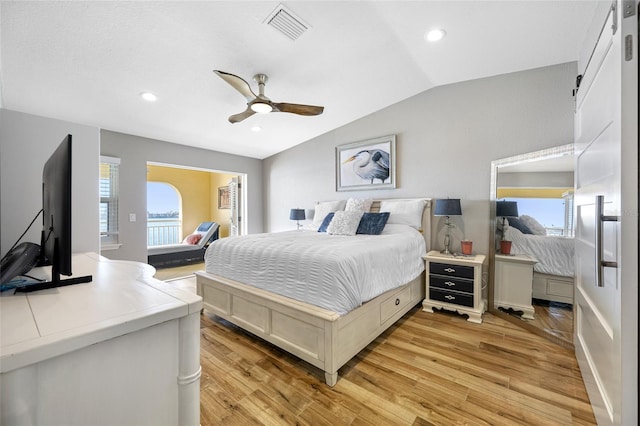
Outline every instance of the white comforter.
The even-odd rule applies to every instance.
[[[538,261],[534,266],[534,271],[555,275],[564,276],[574,276],[575,272],[574,263],[575,246],[573,238],[554,236],[545,236],[524,234],[520,231],[513,227],[508,227],[505,236],[506,239],[512,241],[512,248],[511,253],[516,254],[528,254]]]
[[[220,239],[211,244],[205,253],[206,271],[218,275],[331,310],[343,315],[367,301],[391,289],[402,285],[418,277],[424,269],[424,263],[421,256],[426,252],[424,238],[417,230],[405,225],[387,224],[381,235],[340,236],[310,231],[293,231],[259,234]]]

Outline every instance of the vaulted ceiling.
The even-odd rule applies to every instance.
[[[310,1],[98,2],[89,1],[53,2],[1,1],[0,6],[0,35],[2,107],[161,140],[257,158],[270,156],[436,86],[578,60],[579,49],[596,7],[595,1],[448,1]],[[239,123],[230,124],[227,117],[246,110],[246,99],[214,73],[214,69],[236,74],[250,83],[255,93],[258,89],[252,78],[257,72],[269,75],[264,93],[273,101],[325,106],[324,114],[310,117],[284,113],[256,114]],[[268,16],[283,8],[307,28],[294,40],[268,23]],[[446,37],[435,43],[425,41],[425,32],[435,28],[445,29]],[[147,103],[138,95],[151,91],[159,99]]]

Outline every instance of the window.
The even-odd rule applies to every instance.
[[[563,236],[575,237],[574,216],[574,191],[568,191],[562,194],[565,203],[565,212],[564,227]]]
[[[161,182],[151,182],[147,181],[147,243],[148,247],[180,243],[182,232],[181,196],[176,188],[169,184]]]
[[[509,198],[509,201],[516,201],[518,204],[518,209],[519,215],[527,215],[536,219],[539,223],[545,227],[548,235],[563,236],[571,236],[573,226],[572,201],[564,198]]]
[[[100,156],[100,178],[99,182],[100,200],[100,225],[101,247],[104,249],[113,248],[119,244],[118,231],[119,227],[118,220],[118,180],[120,159],[112,157]]]

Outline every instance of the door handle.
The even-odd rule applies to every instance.
[[[609,261],[603,260],[603,243],[602,238],[604,222],[616,222],[620,220],[620,216],[610,216],[604,215],[604,196],[598,195],[596,198],[596,221],[595,234],[596,274],[596,287],[604,287],[604,283],[603,276],[605,267],[617,268],[617,261]]]

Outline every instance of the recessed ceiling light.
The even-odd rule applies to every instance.
[[[261,131],[261,127],[256,125],[254,126],[252,126],[251,129],[253,132],[259,132]]]
[[[434,42],[442,39],[446,34],[445,30],[439,29],[435,29],[426,33],[425,38],[427,41]]]
[[[144,92],[140,93],[141,98],[147,101],[152,102],[156,101],[157,100],[157,96],[154,94],[150,92]]]

